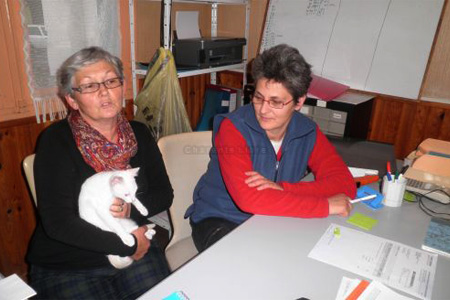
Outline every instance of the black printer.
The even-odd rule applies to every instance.
[[[213,37],[211,38],[176,39],[175,38],[172,50],[174,55],[177,68],[201,68],[214,67],[224,65],[241,63],[243,59],[243,46],[246,45],[246,38],[227,38]]]

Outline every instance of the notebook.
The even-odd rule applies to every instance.
[[[428,251],[436,253],[450,258],[450,221],[433,217],[431,218],[427,233],[422,246],[422,249]]]

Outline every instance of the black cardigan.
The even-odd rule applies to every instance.
[[[95,170],[86,163],[77,147],[67,120],[63,120],[50,126],[41,134],[37,148],[34,165],[35,182],[38,204],[39,221],[29,247],[27,258],[30,263],[44,267],[58,269],[72,269],[98,267],[109,265],[106,254],[129,256],[135,252],[136,244],[133,248],[126,246],[116,234],[104,231],[85,221],[79,217],[78,204],[78,196],[83,182],[89,177],[95,174]],[[135,134],[138,144],[138,152],[130,161],[131,167],[140,167],[139,174],[136,180],[138,185],[137,197],[149,211],[148,217],[168,209],[172,203],[173,197],[173,191],[158,147],[148,128],[142,123],[131,121],[131,125]],[[141,225],[148,223],[147,218],[142,216],[132,205],[131,217]]]

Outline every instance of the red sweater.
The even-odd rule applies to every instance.
[[[356,187],[353,179],[346,165],[323,133],[318,128],[315,146],[308,161],[308,167],[316,177],[314,182],[298,182],[294,183],[282,182],[277,182],[284,190],[267,189],[259,191],[254,187],[248,187],[244,181],[247,177],[244,172],[252,171],[252,163],[249,151],[218,152],[219,164],[225,184],[231,197],[239,208],[245,212],[254,214],[299,217],[326,217],[330,213],[327,198],[340,193],[344,193],[352,199],[356,193]],[[215,138],[216,147],[224,149],[228,147],[236,149],[245,149],[249,150],[245,140],[241,134],[235,127],[230,120],[224,119]],[[282,155],[282,148],[277,154],[277,159],[280,160]]]

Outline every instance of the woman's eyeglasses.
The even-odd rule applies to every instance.
[[[117,78],[112,78],[107,80],[103,82],[94,82],[85,84],[81,84],[76,88],[72,88],[72,90],[76,91],[82,94],[91,93],[97,92],[102,84],[106,87],[104,88],[111,89],[116,88],[123,85],[123,79],[116,77]]]
[[[281,102],[283,101],[273,99],[267,100],[259,96],[255,96],[255,94],[252,99],[253,104],[259,105],[263,103],[263,102],[267,102],[268,103],[270,107],[277,109],[281,109],[286,105],[294,101],[294,99],[290,99],[292,100],[285,102]]]

